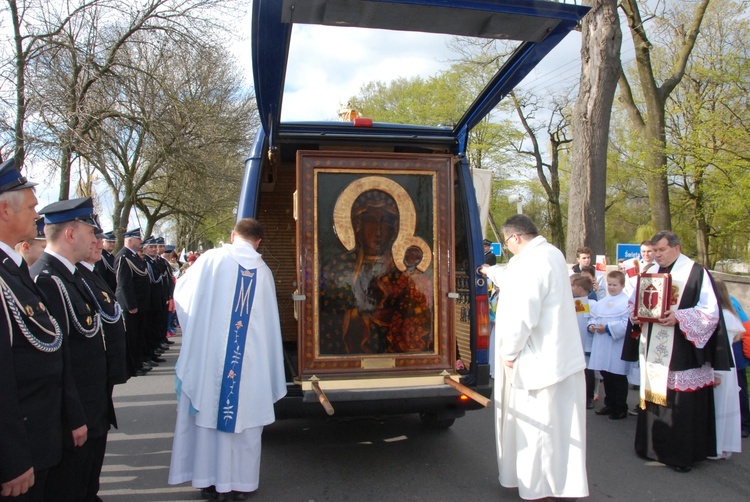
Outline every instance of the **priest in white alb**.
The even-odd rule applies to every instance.
[[[525,215],[513,215],[501,227],[506,248],[514,255],[502,275],[496,318],[495,385],[496,435],[500,484],[505,487],[517,487],[521,499],[532,500],[554,497],[576,498],[588,496],[586,465],[586,390],[584,373],[585,363],[566,263],[561,252],[539,235],[534,223]],[[487,275],[487,267],[480,270]]]
[[[280,325],[273,275],[257,251],[264,231],[256,220],[247,218],[239,221],[232,232],[232,243],[207,252],[177,281],[174,297],[184,339],[176,366],[178,410],[169,477],[170,485],[191,481],[194,487],[203,489],[204,493],[220,500],[242,500],[258,488],[262,429],[275,420],[273,404],[286,393]]]

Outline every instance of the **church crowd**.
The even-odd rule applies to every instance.
[[[658,461],[681,473],[690,472],[698,461],[726,461],[741,449],[742,438],[750,437],[750,419],[746,373],[750,348],[745,332],[748,320],[738,301],[730,296],[725,284],[682,253],[679,236],[670,231],[662,231],[640,244],[641,258],[622,262],[616,271],[591,266],[591,250],[579,247],[576,264],[568,269],[561,252],[539,235],[532,221],[521,214],[509,218],[502,227],[505,248],[513,255],[506,266],[484,264],[479,270],[493,284],[496,304],[491,374],[495,377],[496,429],[500,482],[504,487],[517,488],[522,499],[578,498],[588,496],[585,423],[587,410],[614,421],[636,416],[635,452],[638,457]],[[639,390],[634,408],[627,403],[630,385]],[[603,405],[597,408],[599,382],[603,384]]]
[[[166,361],[162,356],[173,342],[169,340],[175,278],[180,271],[161,237],[143,239],[139,228],[124,234],[124,246],[114,256],[115,234],[102,230],[91,197],[58,201],[37,211],[36,184],[21,175],[12,158],[0,166],[0,287],[3,291],[0,312],[0,418],[0,500],[88,502],[98,500],[99,480],[110,426],[118,427],[112,400],[113,387],[131,378],[144,376],[154,367]]]

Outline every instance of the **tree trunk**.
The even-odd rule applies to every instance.
[[[60,181],[59,200],[69,200],[71,176],[72,148],[69,144],[63,144],[61,149],[60,172]]]
[[[574,138],[572,150],[572,160],[566,253],[568,261],[574,261],[576,248],[586,245],[595,254],[605,254],[604,220],[605,216],[607,151],[611,109],[621,69],[620,58],[621,35],[616,0],[592,0],[584,3],[593,7],[583,20],[581,52],[582,65],[579,94],[574,108],[573,123]]]
[[[635,60],[645,112],[641,112],[635,102],[632,91],[625,75],[621,79],[622,99],[632,123],[640,135],[646,164],[649,201],[652,214],[652,224],[658,230],[671,230],[671,219],[667,173],[665,118],[665,104],[669,96],[683,78],[688,60],[696,41],[700,27],[710,0],[702,0],[695,6],[691,23],[680,28],[683,35],[671,73],[661,85],[657,84],[651,60],[651,52],[654,48],[646,33],[646,27],[639,10],[641,6],[637,0],[623,0],[622,7],[627,18],[635,50]],[[686,3],[685,8],[693,8],[691,4]]]
[[[10,11],[13,25],[14,35],[15,64],[16,82],[16,116],[14,128],[15,153],[14,154],[16,165],[19,170],[23,167],[25,160],[25,120],[27,108],[25,75],[26,63],[26,56],[23,48],[19,13],[17,4],[14,0],[10,0],[8,4]]]
[[[641,133],[642,145],[645,150],[645,155],[647,170],[647,186],[651,211],[651,222],[657,232],[663,230],[671,230],[671,214],[667,172],[665,117],[664,105],[660,104],[658,108],[652,112],[649,106],[648,123]]]
[[[562,250],[564,249],[565,243],[565,237],[562,211],[559,199],[556,201],[549,201],[548,205],[550,233],[550,243]]]

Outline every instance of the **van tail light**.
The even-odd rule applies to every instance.
[[[358,118],[354,118],[353,122],[353,126],[356,127],[371,127],[373,126],[373,122],[371,118],[359,117]]]
[[[476,355],[477,363],[484,364],[488,364],[489,354],[490,334],[489,301],[487,295],[478,295],[476,298],[476,314],[477,332]]]

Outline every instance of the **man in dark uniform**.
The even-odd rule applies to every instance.
[[[117,287],[115,291],[117,301],[125,311],[127,351],[127,363],[130,376],[141,376],[151,369],[144,366],[146,349],[145,340],[145,326],[144,315],[149,306],[150,298],[150,281],[146,264],[138,255],[142,245],[141,230],[138,228],[124,233],[124,246],[117,254],[115,258],[117,274]]]
[[[95,300],[96,311],[100,314],[106,345],[108,379],[110,394],[114,385],[125,383],[129,377],[126,364],[126,339],[123,309],[116,300],[114,291],[110,289],[107,283],[95,270],[95,266],[102,258],[102,247],[106,234],[98,234],[96,244],[87,258],[79,262],[76,267],[87,290],[91,292]],[[112,416],[113,426],[118,427]]]
[[[173,294],[175,285],[172,268],[167,260],[163,256],[166,247],[164,237],[156,237],[157,248],[156,263],[162,276],[162,287],[166,301],[162,307],[162,317],[161,321],[163,326],[160,342],[160,349],[168,350],[168,346],[174,343],[168,340],[166,334],[170,328],[169,324],[170,312],[174,310]]]
[[[483,243],[484,247],[484,263],[491,266],[496,264],[497,260],[495,254],[492,252],[491,247],[492,243],[488,239],[484,239]]]
[[[101,259],[96,262],[94,266],[97,273],[103,278],[104,278],[112,292],[116,291],[117,285],[117,276],[115,266],[115,257],[112,253],[114,250],[116,239],[114,232],[111,231],[104,234],[103,245],[101,252]]]
[[[49,312],[46,299],[31,278],[27,265],[13,247],[18,241],[36,236],[37,201],[33,188],[36,184],[26,180],[15,167],[11,158],[0,166],[0,303],[2,323],[11,333],[0,333],[0,501],[12,495],[14,501],[44,501],[48,470],[61,461],[63,438],[78,446],[84,445],[87,435],[86,418],[80,403],[70,369],[67,343],[63,343],[63,333]]]
[[[150,304],[145,316],[146,328],[145,328],[147,348],[146,357],[151,363],[156,364],[167,361],[161,355],[165,348],[160,345],[166,334],[166,318],[163,313],[167,303],[167,299],[163,283],[166,279],[164,273],[158,261],[156,238],[152,236],[143,241],[143,247],[144,253],[143,260],[146,264],[149,273],[150,287]]]
[[[54,202],[38,212],[45,217],[46,248],[39,259],[29,270],[37,285],[47,298],[50,311],[58,322],[69,350],[72,374],[86,418],[88,437],[85,444],[77,447],[69,440],[64,441],[62,461],[50,470],[45,492],[47,500],[63,502],[96,502],[99,485],[99,477],[103,463],[108,431],[114,411],[107,381],[107,367],[106,348],[94,297],[82,281],[75,265],[88,256],[96,242],[96,232],[101,232],[91,197]]]
[[[33,239],[25,239],[16,244],[15,249],[23,258],[29,267],[37,260],[43,251],[46,245],[46,238],[44,234],[44,218],[39,218],[36,223],[37,229],[37,236]]]

